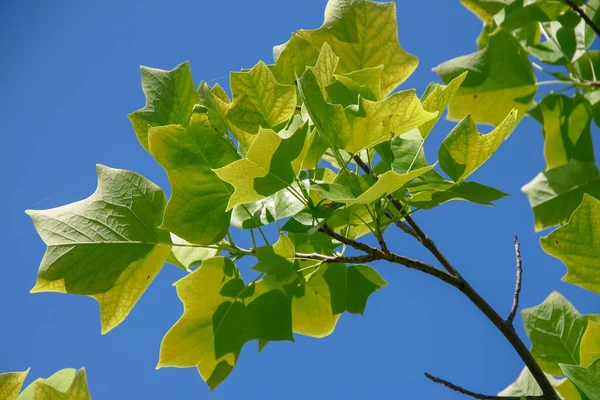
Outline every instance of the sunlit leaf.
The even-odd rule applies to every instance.
[[[596,400],[600,399],[600,385],[597,383],[600,382],[600,358],[586,368],[575,365],[571,365],[561,364],[561,369],[571,382],[575,385],[582,395],[586,395],[588,400]]]
[[[232,187],[217,176],[213,169],[222,167],[236,161],[239,157],[235,148],[228,137],[214,128],[206,114],[194,113],[189,126],[172,125],[150,129],[150,151],[167,172],[172,189],[172,195],[168,203],[161,227],[190,242],[207,245],[220,241],[228,231],[231,213],[226,210],[226,206],[233,191]]]
[[[541,396],[543,393],[532,374],[525,366],[516,380],[498,394],[500,396]],[[549,374],[545,374],[548,379],[553,386],[557,386],[562,382]]]
[[[40,378],[31,383],[18,397],[18,400],[92,400],[88,389],[85,369],[76,370],[71,368],[67,368],[57,372],[48,378],[44,379]]]
[[[453,79],[446,86],[435,83],[431,83],[426,89],[421,99],[422,104],[424,109],[429,112],[438,112],[437,117],[419,126],[419,130],[424,140],[428,136],[430,132],[442,115],[442,113],[460,87],[467,75],[466,71]]]
[[[418,64],[418,59],[403,50],[398,41],[398,29],[396,19],[396,8],[394,2],[382,3],[365,0],[330,0],[326,6],[324,24],[317,30],[299,30],[296,35],[307,40],[320,49],[325,41],[330,45],[336,55],[340,57],[338,68],[338,73],[347,73],[365,68],[384,65],[381,81],[381,89],[384,96],[393,91],[396,87],[410,76]]]
[[[236,363],[244,344],[252,340],[270,341],[285,340],[293,340],[291,309],[290,300],[283,291],[263,280],[246,285],[243,281],[235,264],[222,256],[205,260],[199,268],[176,283],[177,292],[184,306],[183,315],[165,336],[162,342],[158,367],[195,367],[212,390],[230,374]]]
[[[476,182],[463,182],[457,183],[445,181],[439,182],[427,182],[417,183],[408,187],[410,194],[407,198],[407,202],[412,206],[423,209],[429,209],[437,206],[452,200],[462,200],[478,204],[493,206],[492,202],[509,195],[491,187],[480,184]]]
[[[140,142],[145,149],[149,151],[148,134],[149,127],[174,124],[187,124],[195,104],[200,103],[191,73],[189,63],[185,62],[169,71],[145,67],[141,67],[142,79],[142,87],[146,97],[146,107],[128,115]]]
[[[487,47],[477,52],[447,61],[434,68],[445,84],[468,70],[467,76],[449,104],[448,118],[452,120],[460,120],[470,113],[473,122],[499,125],[512,109],[518,109],[519,119],[528,108],[536,91],[536,81],[533,69],[525,51],[521,47],[517,40],[508,33],[500,29],[489,35],[489,42]]]
[[[441,168],[456,182],[461,182],[481,166],[484,162],[488,160],[504,141],[509,137],[517,122],[517,110],[512,110],[494,130],[486,134],[479,133],[473,119],[468,115],[460,121],[444,140],[440,147],[438,156]]]
[[[563,277],[563,281],[578,285],[596,293],[600,294],[600,265],[598,261],[598,252],[600,248],[600,227],[597,223],[600,219],[600,200],[584,194],[582,203],[576,210],[567,224],[557,229],[547,236],[541,239],[542,246],[546,252],[564,262],[567,267],[567,274]]]
[[[0,373],[0,398],[7,400],[15,400],[19,394],[21,388],[29,372],[29,368],[25,371],[21,372],[14,372]]]
[[[594,360],[600,359],[600,323],[591,321],[589,321],[588,326],[581,340],[580,351],[580,364],[583,366],[587,366],[591,364]]]
[[[31,292],[58,292],[87,295],[96,299],[100,303],[102,333],[106,333],[123,321],[162,267],[171,249],[169,232],[156,228],[161,222],[166,201],[165,195],[159,187],[141,176],[132,172],[97,165],[98,187],[94,194],[84,200],[60,207],[47,210],[27,210],[38,232],[48,247],[40,266],[37,282]]]
[[[532,343],[531,353],[543,370],[547,373],[558,376],[562,375],[559,363],[579,364],[580,358],[580,341],[588,323],[588,318],[580,314],[559,292],[553,292],[542,304],[522,311],[522,316],[527,333]]]
[[[171,232],[171,237],[173,244],[171,251],[167,259],[168,262],[181,268],[187,271],[189,271],[193,265],[199,265],[203,260],[218,255],[219,251],[215,246],[207,247],[199,247],[188,242],[172,233]]]

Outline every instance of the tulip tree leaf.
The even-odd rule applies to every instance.
[[[230,185],[223,181],[213,172],[213,168],[219,168],[236,161],[239,157],[237,151],[228,137],[213,128],[207,115],[195,113],[188,126],[174,125],[150,129],[150,151],[167,172],[172,189],[172,196],[167,205],[161,227],[192,243],[207,245],[216,243],[224,237],[229,228],[231,213],[225,208],[233,190]]]
[[[546,252],[564,262],[567,267],[567,274],[563,277],[563,281],[575,284],[600,295],[600,265],[598,261],[600,245],[600,227],[596,222],[600,220],[600,200],[584,194],[582,203],[575,211],[567,224],[557,229],[547,236],[541,239],[541,245]]]
[[[410,182],[428,171],[432,170],[433,166],[428,166],[411,171],[405,174],[398,174],[393,171],[388,171],[380,176],[376,183],[361,193],[355,193],[347,186],[341,183],[323,184],[312,185],[310,189],[317,192],[323,198],[348,204],[369,204],[387,195],[395,192]]]
[[[411,75],[418,63],[418,58],[404,51],[398,41],[398,29],[396,19],[396,8],[394,2],[380,3],[365,0],[330,0],[326,6],[324,24],[317,30],[300,30],[295,34],[319,48],[326,42],[330,45],[336,55],[340,57],[340,62],[337,69],[338,73],[346,73],[380,65],[385,65],[381,78],[381,85],[382,95],[386,96]]]
[[[600,323],[592,321],[588,321],[588,326],[581,340],[580,351],[580,365],[584,366],[588,366],[594,361],[600,358]]]
[[[306,206],[286,188],[279,191],[263,199],[258,201],[237,206],[233,208],[231,223],[232,226],[242,229],[250,229],[265,225],[281,219],[289,217],[301,211]],[[292,184],[293,189],[299,192],[300,190],[297,184]]]
[[[468,70],[467,76],[449,104],[448,118],[452,120],[463,119],[469,112],[473,121],[477,123],[485,123],[498,126],[512,109],[518,109],[519,119],[528,108],[536,91],[536,81],[533,69],[525,51],[521,47],[517,40],[508,33],[500,29],[489,35],[489,45],[478,52],[456,58],[445,62],[434,68],[442,80],[446,84]]]
[[[473,119],[467,115],[464,119],[460,121],[444,140],[440,147],[438,156],[441,168],[456,182],[461,182],[481,166],[499,147],[501,143],[509,137],[517,122],[517,110],[512,110],[494,130],[486,134],[479,133]]]
[[[584,162],[595,163],[591,133],[591,116],[588,111],[588,102],[579,96],[574,99],[558,94],[552,94],[543,98],[529,113],[542,124],[544,137],[544,153],[546,161],[546,169],[551,169],[565,164],[573,159]]]
[[[279,83],[284,84],[294,84],[297,76],[301,76],[304,72],[307,66],[314,66],[319,55],[320,48],[306,40],[293,33],[291,39],[287,42],[274,48],[275,64],[269,67]]]
[[[29,368],[25,371],[21,372],[16,372],[0,373],[0,398],[7,400],[16,400],[22,386],[29,372]]]
[[[538,174],[532,181],[522,187],[522,191],[526,194],[534,213],[536,231],[567,222],[575,209],[580,205],[584,194],[588,194],[596,198],[600,198],[600,177],[596,164],[580,162],[576,160],[571,160],[566,164]]]
[[[561,370],[567,377],[577,388],[580,392],[580,394],[587,396],[587,399],[592,400],[600,399],[600,385],[597,384],[600,382],[600,358],[586,368],[574,365],[561,364]]]
[[[442,113],[458,90],[465,79],[468,73],[465,71],[450,81],[447,86],[431,83],[427,88],[421,99],[422,104],[425,111],[438,113],[435,118],[419,126],[419,130],[423,138],[426,139],[433,127],[441,117]]]
[[[543,393],[532,374],[527,367],[524,367],[516,380],[498,394],[500,396],[541,396]],[[548,379],[553,386],[557,386],[562,382],[549,374],[545,374]]]
[[[545,372],[557,376],[562,375],[559,363],[579,364],[580,359],[580,341],[588,323],[588,318],[580,314],[559,292],[554,292],[538,306],[526,309],[521,312],[527,333],[532,343],[531,353]]]
[[[164,193],[156,185],[139,175],[132,172],[97,165],[98,187],[94,194],[84,200],[60,207],[47,210],[27,210],[37,230],[48,247],[40,266],[37,282],[31,292],[57,292],[88,295],[96,299],[100,304],[102,333],[106,333],[123,321],[162,267],[171,249],[169,232],[156,228],[161,222],[166,201]]]
[[[67,368],[57,372],[48,378],[44,379],[40,378],[31,383],[18,397],[18,400],[92,400],[88,389],[85,369],[76,370],[71,368]]]
[[[230,164],[214,170],[220,179],[232,185],[235,189],[227,205],[227,211],[238,205],[261,200],[291,185],[298,173],[301,165],[295,161],[301,157],[306,140],[308,124],[304,123],[298,127],[290,136],[284,137],[271,130],[260,130],[248,152],[246,157]]]
[[[253,268],[254,270],[265,273],[272,276],[279,281],[290,277],[294,277],[296,272],[295,263],[295,248],[293,242],[288,236],[281,234],[278,241],[272,246],[256,247],[256,257],[258,262]]]
[[[267,341],[289,340],[293,341],[291,307],[290,299],[282,290],[264,280],[246,285],[243,281],[235,264],[228,259],[221,257],[206,259],[199,268],[176,283],[177,293],[184,306],[183,315],[164,337],[161,346],[158,368],[165,367],[196,367],[204,380],[212,390],[228,376],[234,367],[244,344],[252,340]]]
[[[142,87],[146,97],[146,107],[128,115],[140,142],[145,149],[149,151],[148,132],[150,127],[174,124],[187,124],[195,104],[200,103],[188,62],[184,62],[173,69],[169,71],[145,67],[141,67],[142,79]]]
[[[397,92],[381,101],[371,101],[360,97],[358,105],[351,105],[345,108],[341,105],[328,103],[324,95],[325,91],[321,84],[327,81],[326,71],[324,67],[319,69],[315,68],[308,68],[300,80],[299,90],[306,109],[317,129],[329,146],[342,149],[352,154],[356,154],[362,150],[369,148],[419,126],[433,118],[438,114],[425,111],[414,90]],[[330,65],[335,61],[331,60],[329,46],[324,45],[319,59],[328,61],[323,61],[323,65]]]
[[[283,85],[278,83],[269,68],[261,60],[257,65],[247,72],[232,72],[230,78],[233,97],[233,104],[228,116],[230,118],[234,118],[238,104],[245,99],[254,107],[266,123],[266,125],[258,125],[250,132],[254,133],[258,132],[259,126],[266,128],[273,128],[278,125],[289,120],[295,112],[295,108],[297,103],[295,86],[289,85]],[[247,120],[246,110],[242,110],[243,118]]]
[[[214,247],[198,247],[171,233],[171,237],[173,244],[171,251],[167,259],[168,262],[185,270],[190,271],[192,266],[201,264],[200,263],[205,259],[217,256],[220,251]]]
[[[345,311],[356,314],[363,314],[369,296],[376,291],[388,284],[371,266],[363,265],[347,266],[343,264],[329,264],[320,266],[317,272],[312,275],[306,284],[296,287],[292,304],[293,332],[315,337],[324,337],[332,333],[341,314]]]
[[[417,183],[408,187],[410,194],[407,198],[407,202],[412,206],[422,209],[429,209],[437,206],[452,200],[463,200],[477,204],[493,206],[492,202],[509,195],[491,187],[480,184],[476,182],[463,182],[457,183],[445,181],[439,182],[427,182]]]

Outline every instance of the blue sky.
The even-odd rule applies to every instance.
[[[134,170],[169,190],[165,172],[139,144],[126,115],[144,105],[139,72],[140,64],[168,70],[188,59],[197,84],[201,79],[228,85],[228,71],[251,67],[259,60],[272,61],[271,46],[284,42],[297,29],[319,27],[326,0],[282,1],[142,1],[55,1],[10,1],[0,4],[0,107],[3,117],[0,169],[4,188],[0,206],[4,213],[0,244],[4,258],[0,271],[0,302],[2,309],[0,336],[0,372],[32,368],[28,382],[66,367],[86,367],[93,399],[229,399],[237,397],[303,399],[349,398],[456,399],[461,397],[423,378],[425,370],[477,391],[493,394],[514,380],[523,366],[520,360],[497,330],[458,291],[424,275],[394,265],[376,264],[390,285],[372,296],[364,316],[343,315],[334,334],[321,340],[298,336],[295,343],[272,343],[259,355],[254,344],[247,345],[232,375],[212,394],[194,369],[155,369],[161,338],[183,311],[172,283],[183,275],[179,269],[167,265],[123,324],[101,337],[98,306],[92,298],[57,294],[29,294],[45,247],[23,210],[55,207],[87,197],[95,188],[95,163]],[[472,178],[511,194],[494,208],[453,202],[414,217],[480,293],[503,315],[509,312],[514,282],[513,234],[520,235],[524,265],[523,308],[539,304],[552,290],[559,289],[582,313],[600,312],[600,297],[560,281],[565,266],[541,251],[528,202],[519,189],[543,168],[541,127],[531,119],[525,119],[492,159]],[[455,0],[398,1],[399,36],[403,48],[421,58],[419,68],[401,88],[416,88],[420,95],[430,81],[438,79],[430,68],[450,58],[474,51],[481,23]],[[434,262],[411,238],[391,230],[386,237],[396,252]],[[454,125],[442,119],[430,136],[425,150],[433,161],[437,146]],[[517,331],[524,337],[521,318],[516,318]]]

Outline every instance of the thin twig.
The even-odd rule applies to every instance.
[[[450,389],[473,398],[483,400],[519,400],[523,399],[532,400],[542,400],[545,398],[542,396],[506,396],[486,395],[470,391],[454,384],[450,382],[434,376],[428,373],[423,374],[429,379],[436,383],[442,384]]]
[[[571,0],[561,0],[570,7],[575,12],[580,15],[582,19],[586,22],[586,24],[592,28],[596,34],[600,36],[600,26],[599,26],[593,21],[592,21],[582,8],[575,3]]]
[[[415,231],[407,224],[402,221],[397,219],[397,218],[391,211],[387,210],[386,209],[385,215],[391,220],[393,220],[395,225],[400,229],[406,233],[412,236],[418,240],[418,237]]]
[[[522,285],[522,259],[520,249],[520,244],[517,236],[515,234],[514,242],[516,261],[516,281],[511,310],[507,319],[507,322],[512,325],[518,308],[519,302],[519,298]]]

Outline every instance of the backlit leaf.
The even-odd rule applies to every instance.
[[[7,400],[15,400],[19,394],[21,388],[29,372],[29,368],[25,371],[21,372],[16,372],[0,373],[0,398]]]
[[[421,99],[422,104],[424,109],[429,112],[438,112],[437,117],[419,126],[419,130],[424,140],[428,136],[431,130],[440,118],[444,110],[448,105],[450,101],[460,87],[467,75],[466,71],[449,82],[446,86],[435,83],[431,83],[426,89]]]
[[[423,209],[429,209],[452,200],[462,200],[479,204],[493,206],[492,202],[509,195],[496,189],[474,182],[464,182],[456,183],[445,181],[439,182],[427,182],[417,183],[408,187],[410,194],[407,198],[407,202],[412,206]]]
[[[92,400],[88,389],[85,369],[77,370],[70,368],[59,371],[46,379],[40,378],[31,383],[18,397],[18,400]]]
[[[161,227],[192,243],[207,245],[216,243],[224,237],[229,228],[231,213],[226,210],[226,206],[233,191],[232,187],[217,176],[213,169],[222,167],[236,161],[239,157],[238,153],[228,137],[214,128],[206,114],[195,113],[188,126],[174,125],[150,129],[150,151],[167,172],[172,189],[172,195],[167,205]]]
[[[181,268],[187,271],[190,271],[192,266],[201,264],[200,263],[205,259],[218,255],[219,250],[213,246],[211,247],[197,247],[172,233],[171,232],[171,237],[173,244],[171,251],[167,259],[168,262]]]
[[[541,396],[543,393],[532,374],[527,367],[524,367],[516,380],[498,394],[500,396]],[[545,374],[548,379],[553,386],[557,386],[562,382],[549,374]]]
[[[235,264],[222,256],[205,260],[199,268],[174,284],[184,307],[183,315],[169,331],[163,339],[160,352],[160,358],[157,368],[166,367],[196,367],[202,377],[212,390],[217,386],[230,374],[236,363],[244,344],[252,340],[266,341],[293,340],[291,309],[290,300],[282,290],[264,280],[246,285],[243,281]]]
[[[384,66],[381,81],[382,96],[387,95],[411,75],[418,63],[418,59],[403,50],[398,41],[398,29],[396,19],[396,8],[394,2],[382,3],[365,0],[330,0],[326,6],[324,24],[317,30],[299,30],[296,35],[310,42],[319,49],[326,42],[330,45],[336,55],[341,58],[338,67],[338,73],[347,73],[370,67]]]
[[[512,110],[494,130],[486,134],[479,133],[473,119],[468,114],[464,119],[460,121],[444,140],[440,147],[438,156],[441,168],[456,182],[461,182],[481,166],[498,149],[502,142],[509,137],[517,122],[517,110]]]
[[[600,359],[600,323],[591,321],[589,321],[588,326],[581,340],[580,351],[580,365],[584,366],[589,366],[594,360]]]
[[[582,203],[576,210],[567,224],[557,229],[547,236],[541,239],[541,245],[546,252],[564,262],[567,267],[567,274],[563,277],[563,281],[578,285],[596,293],[600,294],[600,265],[598,261],[600,248],[600,227],[598,223],[600,219],[600,200],[584,194]]]
[[[478,52],[456,58],[443,63],[434,68],[446,85],[467,70],[468,74],[461,86],[450,101],[449,106],[448,118],[452,120],[460,120],[470,113],[472,120],[476,123],[485,123],[498,126],[512,109],[517,109],[519,119],[528,108],[536,91],[536,81],[532,66],[520,44],[508,33],[500,29],[489,35],[489,45]]]
[[[141,67],[142,79],[142,87],[146,97],[146,107],[128,115],[140,142],[145,149],[149,151],[148,132],[150,127],[174,124],[187,124],[195,104],[200,103],[191,73],[189,63],[185,62],[169,71],[145,67]]]
[[[171,249],[169,232],[156,228],[161,222],[166,201],[164,193],[156,185],[139,175],[132,172],[97,165],[98,187],[94,194],[84,200],[60,207],[47,210],[27,210],[37,230],[48,247],[40,266],[37,282],[31,292],[58,292],[88,295],[96,299],[100,304],[102,333],[106,333],[123,321],[162,267]]]
[[[521,312],[527,333],[532,343],[531,353],[543,370],[547,373],[558,376],[562,375],[559,363],[579,364],[580,358],[580,344],[581,338],[587,326],[588,318],[578,313],[576,309],[558,292],[554,292],[538,306],[526,309]]]
[[[597,383],[600,382],[600,358],[586,368],[575,365],[571,365],[561,364],[561,369],[571,382],[576,386],[578,390],[590,400],[596,400],[600,399],[600,385]]]

